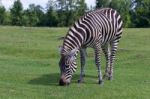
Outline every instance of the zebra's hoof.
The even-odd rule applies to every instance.
[[[81,83],[81,80],[76,81],[79,83]]]
[[[103,79],[110,80],[114,79],[113,78],[113,77],[106,74],[103,76]]]
[[[78,80],[78,83],[83,83],[85,81],[81,80]]]
[[[104,83],[102,82],[104,81],[100,80],[99,79],[98,84],[102,85]]]
[[[111,76],[107,78],[109,79],[107,80],[113,80],[113,77]]]
[[[103,77],[103,79],[108,80],[109,80],[109,77],[106,73]]]
[[[85,74],[83,74],[83,77],[85,77]]]
[[[104,76],[103,74],[103,79],[107,79],[108,77],[109,76],[105,74]]]

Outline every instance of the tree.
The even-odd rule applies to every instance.
[[[10,9],[11,15],[11,21],[12,25],[20,25],[18,26],[22,25],[22,21],[23,9],[22,2],[21,4],[20,0],[16,0],[13,5],[14,6]]]
[[[38,27],[39,26],[43,25],[43,21],[45,17],[45,15],[43,11],[44,10],[40,5],[36,5],[38,6],[35,6],[34,11],[35,11],[39,21],[37,23]]]
[[[0,6],[0,25],[4,24],[5,18],[5,11],[6,11],[4,6]]]
[[[50,27],[54,26],[57,26],[58,25],[58,21],[57,8],[57,3],[55,1],[51,0],[49,0],[47,4],[47,11],[45,16],[45,20],[43,20],[47,26],[52,26]]]
[[[6,11],[5,14],[5,16],[3,24],[6,25],[11,25],[11,17],[9,16],[11,16],[9,11]]]
[[[134,11],[133,11],[132,15],[134,19],[133,22],[134,22],[136,27],[150,27],[150,1],[148,0],[134,0],[133,2],[135,5]]]
[[[85,13],[87,7],[85,3],[85,0],[57,0],[58,4],[57,2],[58,6],[58,16],[60,16],[59,21],[60,22],[62,22],[57,25],[61,26],[69,26],[73,24],[76,19],[77,19]]]
[[[24,19],[23,23],[28,26],[36,26],[42,24],[40,23],[44,15],[43,10],[42,12],[42,7],[38,5],[37,6],[34,4],[30,4],[28,9],[24,10],[23,19]]]
[[[85,2],[85,0],[78,0],[76,8],[78,15],[79,16],[85,15],[84,14],[87,9],[87,6]]]
[[[96,8],[98,8],[109,7],[111,1],[114,1],[112,0],[96,0]]]

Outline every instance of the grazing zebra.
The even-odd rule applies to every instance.
[[[65,38],[64,39],[63,45],[61,48],[61,58],[59,63],[61,74],[61,76],[59,82],[60,85],[66,85],[70,84],[71,78],[72,78],[72,74],[76,71],[77,65],[75,61],[78,53],[80,50],[81,66],[81,71],[79,81],[78,80],[79,83],[83,81],[84,71],[85,64],[86,58],[86,49],[87,47],[91,47],[94,49],[95,55],[95,62],[97,67],[98,73],[98,78],[99,82],[97,83],[101,84],[103,80],[102,79],[101,67],[100,62],[100,57],[101,51],[102,49],[104,53],[106,58],[106,68],[104,76],[104,78],[111,80],[113,75],[113,66],[115,55],[117,48],[118,43],[121,37],[122,31],[122,21],[120,15],[114,10],[110,8],[101,8],[103,9],[98,9],[94,11],[88,12],[77,21],[74,24],[69,30]]]

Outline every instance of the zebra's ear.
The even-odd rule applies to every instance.
[[[58,37],[58,40],[64,40],[65,37]]]
[[[68,56],[71,57],[75,55],[77,51],[77,49],[74,49],[69,52],[71,53],[68,53]]]

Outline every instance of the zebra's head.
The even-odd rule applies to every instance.
[[[59,81],[59,85],[69,85],[70,84],[73,73],[76,71],[77,65],[75,60],[76,60],[77,51],[78,50],[74,49],[73,50],[67,53],[68,54],[62,54],[61,52],[61,57],[59,63],[60,70],[61,76]]]

